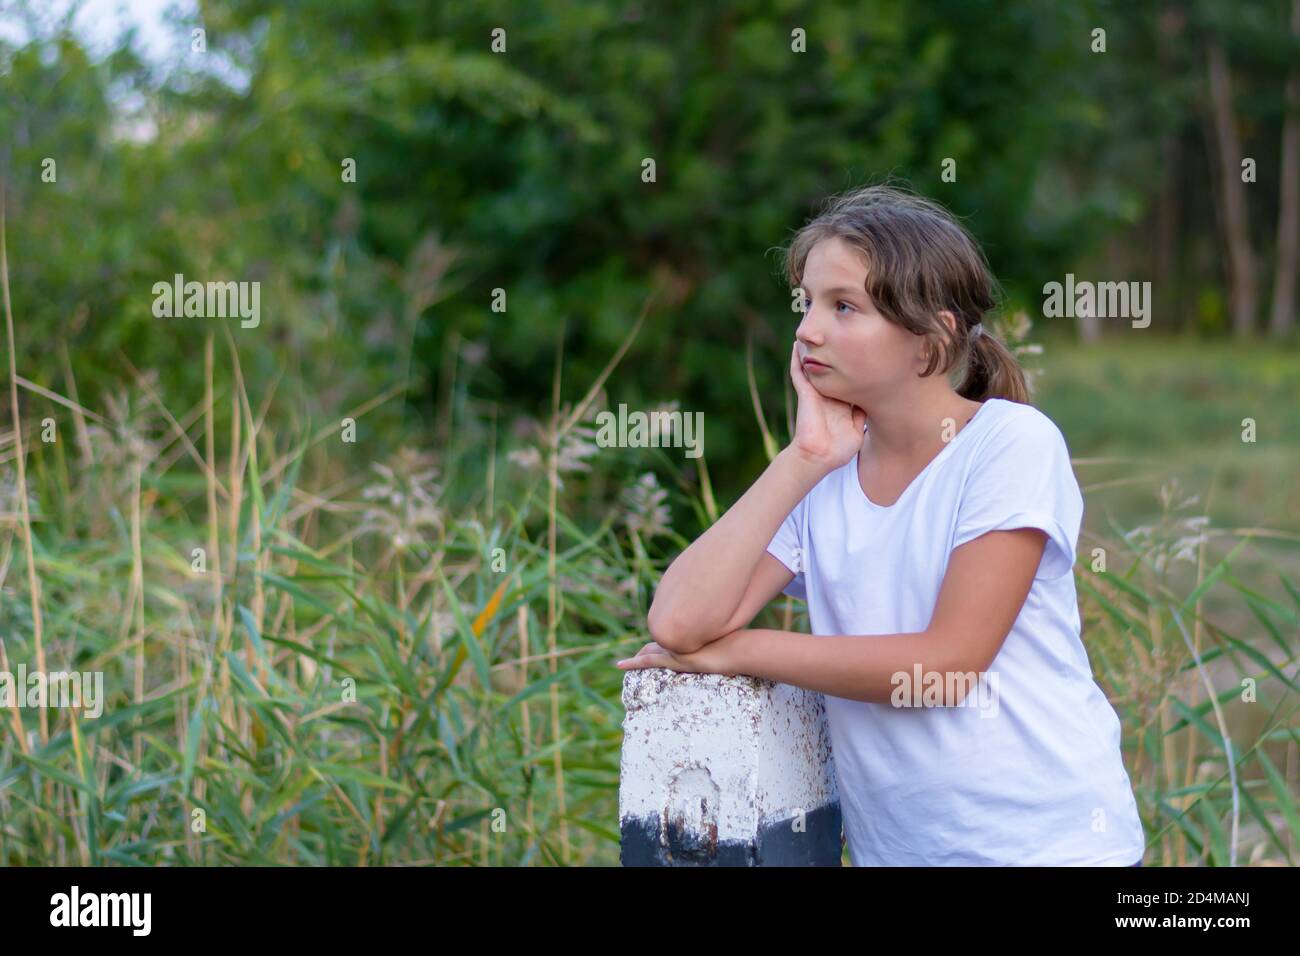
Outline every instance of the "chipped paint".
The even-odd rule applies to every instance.
[[[821,695],[796,687],[744,676],[730,677],[714,674],[681,674],[665,669],[641,669],[625,674],[622,697],[625,711],[619,802],[620,828],[624,836],[624,861],[629,864],[629,844],[638,846],[635,863],[661,862],[665,865],[763,865],[764,859],[840,865],[840,818],[830,742]]]

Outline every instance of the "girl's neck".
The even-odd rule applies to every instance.
[[[867,426],[875,453],[903,459],[930,454],[936,445],[942,445],[964,427],[979,409],[982,403],[964,399],[950,388],[944,392],[893,396],[874,403],[867,410]]]

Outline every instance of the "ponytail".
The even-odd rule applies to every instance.
[[[981,402],[991,398],[999,398],[1023,404],[1030,404],[1029,388],[1022,368],[1016,358],[1004,344],[985,329],[981,323],[971,328],[968,338],[968,359],[963,380],[956,390],[963,398]]]

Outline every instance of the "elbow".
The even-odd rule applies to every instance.
[[[932,626],[919,634],[923,644],[919,662],[923,684],[932,684],[939,706],[948,708],[959,707],[982,707],[997,690],[997,674],[991,670],[997,655],[996,648],[989,657],[986,640],[972,641],[969,629],[939,628]],[[903,677],[910,681],[913,675],[904,673]]]
[[[661,612],[657,615],[653,603],[646,620],[647,628],[653,641],[672,653],[684,654],[691,653],[701,648],[707,642],[685,634]]]
[[[667,649],[672,649],[671,642],[672,636],[662,611],[657,611],[657,605],[652,602],[646,621],[646,626],[652,640]]]
[[[990,672],[988,666],[980,666],[978,662],[964,661],[945,672],[944,691],[944,707],[971,707],[983,709],[991,704],[997,706],[991,699],[997,692],[997,674]]]

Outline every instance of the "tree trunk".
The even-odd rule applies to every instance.
[[[1300,66],[1293,66],[1288,77],[1280,163],[1279,211],[1276,250],[1277,256],[1269,333],[1276,337],[1286,336],[1294,326],[1297,270],[1297,250],[1300,238]],[[1291,19],[1291,34],[1300,40],[1300,0],[1292,0]]]
[[[1233,326],[1236,336],[1248,336],[1253,330],[1257,299],[1254,257],[1250,242],[1244,185],[1241,179],[1242,152],[1236,130],[1233,112],[1230,73],[1225,54],[1217,38],[1210,38],[1207,48],[1207,60],[1212,114],[1219,157],[1223,210],[1223,237],[1229,260],[1229,280]]]
[[[1169,326],[1174,322],[1183,323],[1182,293],[1178,275],[1178,246],[1181,215],[1180,169],[1181,145],[1178,126],[1163,131],[1160,147],[1163,169],[1163,178],[1157,212],[1154,271],[1155,277],[1154,288],[1160,290]],[[1185,17],[1179,4],[1167,3],[1157,22],[1157,53],[1162,83],[1171,85],[1177,81],[1176,49],[1185,23]]]
[[[1100,341],[1102,331],[1100,318],[1090,311],[1080,310],[1076,314],[1076,324],[1080,342],[1086,345],[1091,345]]]

